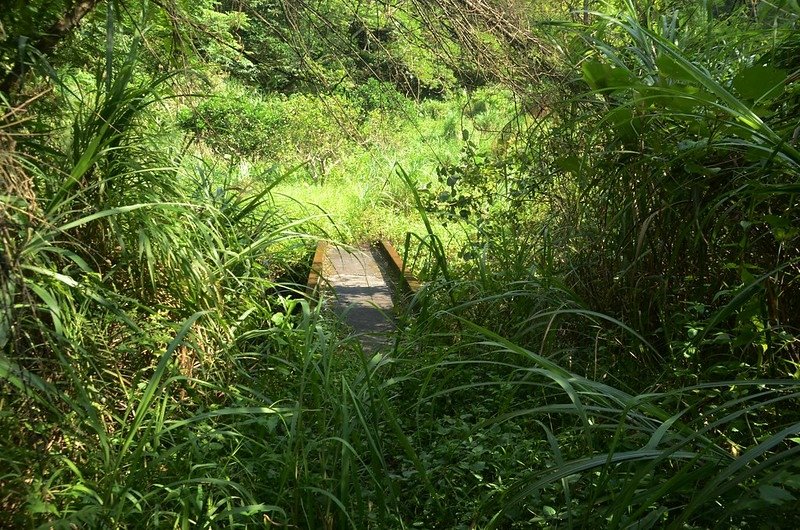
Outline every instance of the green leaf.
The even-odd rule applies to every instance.
[[[558,158],[555,162],[557,166],[561,169],[566,172],[572,173],[573,175],[578,173],[580,169],[581,165],[581,159],[574,155]]]
[[[634,83],[630,72],[624,69],[608,65],[595,60],[584,62],[582,68],[584,78],[589,86],[594,90],[620,89],[632,86]]]
[[[733,79],[733,86],[744,98],[756,101],[773,100],[783,94],[787,77],[786,71],[770,66],[753,66],[743,70]]]
[[[796,500],[796,498],[789,492],[779,487],[768,485],[763,485],[759,487],[759,492],[761,499],[771,504],[780,505],[786,502]]]
[[[671,57],[670,55],[662,54],[657,58],[656,63],[660,74],[664,77],[672,80],[683,81],[694,81],[693,75],[680,63]]]
[[[619,138],[626,141],[632,141],[637,139],[639,135],[637,128],[639,124],[639,120],[635,118],[633,111],[629,108],[625,107],[617,107],[609,112],[605,118],[612,123],[614,130]]]
[[[691,112],[698,107],[707,106],[713,106],[717,100],[707,91],[698,88],[692,85],[679,85],[675,84],[670,86],[640,87],[639,92],[640,96],[636,101],[661,107],[677,111],[680,113],[687,112]],[[676,119],[680,119],[680,115],[673,115],[672,118]]]
[[[59,513],[57,507],[53,504],[45,501],[39,498],[30,498],[27,506],[29,513],[34,514],[51,514],[58,515]]]
[[[21,268],[32,271],[60,282],[71,288],[76,288],[79,284],[75,279],[67,275],[58,273],[44,268],[30,265],[22,265]]]
[[[798,232],[798,229],[794,227],[792,221],[789,219],[784,217],[773,215],[765,215],[764,220],[768,225],[777,241],[787,241],[797,236]]]

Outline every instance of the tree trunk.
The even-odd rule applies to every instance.
[[[83,18],[104,0],[75,0],[70,5],[63,16],[58,20],[43,34],[28,45],[39,51],[42,55],[47,56],[51,54],[58,44],[62,40],[74,30]],[[18,58],[9,72],[0,83],[0,91],[10,95],[17,88],[24,71],[24,62]]]

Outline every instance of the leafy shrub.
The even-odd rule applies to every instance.
[[[410,110],[411,101],[402,94],[390,83],[380,81],[374,78],[369,78],[366,82],[357,84],[352,89],[348,91],[348,97],[366,114],[376,110],[400,112]]]
[[[510,90],[495,86],[485,86],[476,90],[471,94],[469,104],[464,114],[474,119],[477,128],[492,131],[500,131],[507,124],[509,116],[513,116],[516,111],[514,104],[513,94]]]
[[[180,125],[187,130],[192,131],[218,153],[222,154],[252,157],[274,157],[285,148],[285,132],[289,124],[289,119],[278,99],[267,100],[258,96],[245,92],[243,88],[230,88],[218,95],[205,98],[195,107],[183,109],[179,116]]]
[[[184,129],[192,132],[216,152],[223,155],[264,159],[287,166],[306,165],[309,174],[315,178],[324,177],[346,152],[358,124],[358,111],[348,99],[340,95],[319,95],[295,94],[288,96],[277,94],[267,98],[247,92],[241,87],[230,85],[218,95],[205,98],[193,108],[186,108],[181,111],[178,119]]]

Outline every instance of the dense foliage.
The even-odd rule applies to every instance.
[[[511,1],[325,0],[85,0],[72,2],[11,2],[0,19],[0,527],[501,528],[796,528],[800,522],[800,413],[800,5],[794,0]],[[335,316],[303,296],[311,251],[319,237],[356,244],[391,237],[426,285],[403,304],[392,348],[369,355]]]

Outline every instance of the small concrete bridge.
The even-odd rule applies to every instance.
[[[391,345],[392,336],[396,328],[395,302],[401,297],[416,293],[420,286],[419,282],[406,268],[401,258],[390,242],[385,240],[366,247],[349,248],[322,241],[318,243],[307,286],[307,296],[329,306],[351,328],[360,340],[365,352],[373,352]]]

